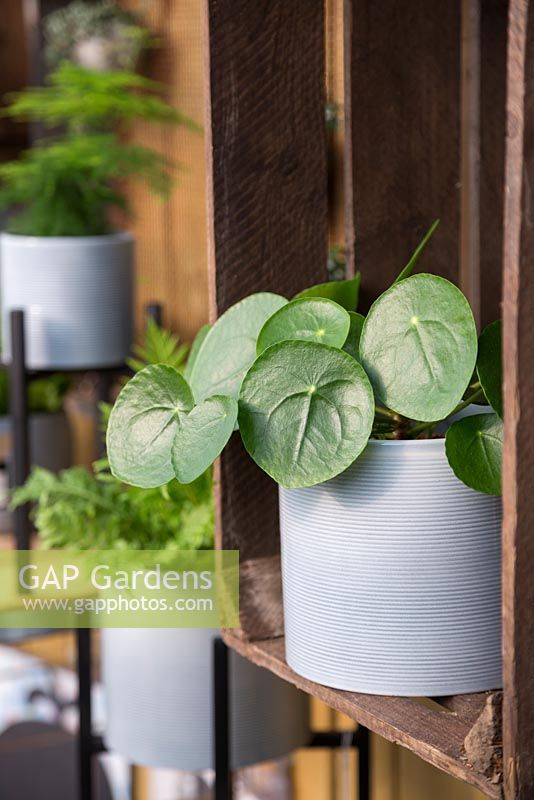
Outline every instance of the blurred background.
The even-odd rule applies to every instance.
[[[20,111],[0,117],[0,195],[5,229],[38,238],[54,235],[106,235],[106,231],[77,229],[73,216],[71,229],[55,231],[54,225],[76,203],[59,174],[50,197],[60,199],[64,211],[54,211],[51,199],[28,220],[16,216],[25,203],[24,190],[44,197],[47,182],[31,184],[39,170],[50,180],[56,168],[52,161],[36,163],[32,180],[8,167],[48,144],[51,133],[61,142],[67,128],[69,149],[80,133],[106,135],[117,126],[120,143],[148,149],[163,158],[158,166],[173,180],[159,192],[154,172],[139,180],[131,161],[117,177],[129,214],[116,202],[111,210],[113,226],[132,232],[135,242],[135,280],[133,294],[128,279],[129,255],[118,254],[117,305],[109,314],[122,314],[128,341],[115,343],[113,328],[101,342],[88,341],[87,348],[103,347],[100,361],[80,351],[62,355],[54,352],[54,343],[43,339],[43,326],[34,310],[49,289],[53,279],[21,278],[25,255],[2,249],[3,261],[14,259],[14,286],[2,298],[4,344],[9,334],[6,321],[10,308],[25,306],[26,344],[29,361],[29,430],[31,461],[55,474],[63,468],[84,467],[87,473],[69,472],[62,485],[42,474],[21,500],[39,502],[46,479],[52,508],[43,508],[35,524],[45,541],[63,544],[79,534],[91,504],[75,508],[66,531],[62,507],[68,489],[82,485],[93,493],[103,489],[88,471],[101,450],[102,400],[109,401],[129,372],[123,365],[135,342],[137,363],[129,363],[129,370],[158,359],[181,367],[188,357],[184,348],[208,320],[208,300],[205,143],[202,131],[204,108],[203,1],[194,0],[126,0],[116,3],[98,0],[3,0],[0,18],[0,94],[6,107],[14,103],[13,93],[23,92]],[[75,797],[77,711],[74,638],[68,631],[35,637],[4,635],[0,650],[0,798]],[[85,120],[77,129],[60,116],[52,119],[50,98],[24,94],[27,87],[50,86],[50,78],[65,62],[93,72],[126,71],[160,82],[156,95],[182,116],[162,124],[146,109],[139,115],[128,110],[97,122]],[[357,755],[349,748],[335,751],[301,749],[277,762],[241,770],[237,795],[244,800],[293,797],[297,800],[356,800]],[[327,0],[327,125],[330,166],[330,256],[324,272],[335,278],[343,276],[343,45],[341,32],[342,0]],[[442,774],[404,750],[373,735],[371,747],[371,797],[376,800],[473,800],[483,795]],[[115,754],[100,756],[103,766],[98,778],[98,797],[174,800],[209,797],[211,772],[195,775],[134,765],[128,758]],[[12,547],[13,512],[8,509],[7,489],[13,446],[8,417],[8,389],[4,371],[0,391],[0,487],[2,499],[0,546]],[[213,520],[201,488],[195,501],[178,497],[163,512],[183,522],[175,536],[210,537]],[[81,84],[79,73],[64,74],[60,101],[77,94],[79,115],[88,108],[98,87]],[[310,711],[314,730],[351,730],[353,723],[314,700]],[[97,646],[94,653],[93,719],[97,730],[106,729],[106,712]],[[154,498],[132,496],[116,486],[118,500],[148,509]],[[95,322],[83,322],[98,333],[109,323],[95,298]],[[94,288],[84,280],[75,289],[87,298]],[[99,530],[117,530],[117,520],[104,519]],[[64,318],[74,295],[62,300]],[[131,90],[117,87],[119,102]],[[153,310],[147,330],[147,305]],[[46,247],[38,259],[48,259]],[[205,514],[198,523],[198,508]],[[147,166],[138,161],[140,173]]]

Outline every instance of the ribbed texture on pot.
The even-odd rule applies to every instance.
[[[0,239],[1,292],[3,359],[9,363],[11,356],[9,311],[22,308],[25,312],[26,352],[27,365],[32,368],[86,368],[121,364],[130,351],[133,329],[133,267],[134,245],[133,237],[127,233],[90,237],[43,237],[17,236],[3,233]]]
[[[107,707],[106,744],[114,751],[122,754],[135,764],[192,771],[213,767],[212,712],[212,641],[218,632],[212,630],[128,629],[108,629],[103,631],[103,677]],[[231,761],[235,768],[285,755],[309,741],[309,712],[307,696],[231,651],[230,662]]]
[[[500,499],[474,492],[456,479],[447,462],[442,439],[423,441],[371,441],[362,456],[342,475],[322,485],[305,489],[280,489],[280,508],[286,651],[288,663],[298,674],[331,687],[367,693],[405,695],[442,695],[489,690],[501,686]]]

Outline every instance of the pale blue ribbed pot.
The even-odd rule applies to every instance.
[[[474,492],[455,478],[446,460],[443,438],[423,441],[371,441],[362,455],[345,473],[326,483],[306,489],[280,489],[280,511],[286,654],[288,663],[299,675],[334,688],[386,695],[433,696],[484,691],[501,687],[501,629],[500,550],[501,499]]]
[[[22,308],[25,313],[26,361],[29,368],[48,369],[105,367],[121,364],[129,353],[133,334],[133,277],[134,239],[130,233],[122,232],[104,236],[82,237],[43,237],[21,236],[4,233],[0,235],[0,247],[2,334],[2,358],[9,363],[11,356],[9,311]]]
[[[212,667],[213,640],[219,631],[208,629],[107,629],[102,631],[102,670],[107,712],[105,740],[110,749],[123,755],[135,764],[191,771],[198,771],[213,767],[212,709],[213,695]],[[308,697],[289,684],[231,651],[230,666],[231,761],[234,768],[277,758],[307,744],[310,738]]]

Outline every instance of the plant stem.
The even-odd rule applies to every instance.
[[[398,416],[396,413],[385,407],[376,405],[375,408],[375,412],[380,415],[387,417],[394,420],[398,420]]]
[[[478,388],[471,396],[457,405],[444,419],[445,420],[458,413],[470,405],[483,397],[483,392],[482,388]],[[421,433],[435,426],[438,422],[434,421],[435,422],[425,422],[415,425],[408,433],[408,438],[415,438]]]

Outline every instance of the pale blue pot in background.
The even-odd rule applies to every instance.
[[[130,233],[122,232],[104,236],[84,237],[32,237],[2,233],[0,239],[0,290],[2,321],[2,359],[8,363],[11,357],[9,311],[22,308],[25,313],[26,353],[27,367],[37,369],[77,369],[112,366],[122,363],[130,351],[133,332],[133,296],[134,240]]]
[[[127,757],[131,762],[146,766],[171,768],[186,771],[199,771],[213,767],[213,640],[219,631],[208,629],[104,629],[102,633],[102,675],[106,700],[106,743],[110,749]],[[230,712],[231,728],[230,757],[235,768],[281,757],[308,743],[310,738],[308,697],[289,684],[231,651],[229,655]]]
[[[446,458],[443,438],[420,441],[371,441],[363,454],[345,473],[326,483],[306,489],[280,489],[280,510],[286,654],[289,665],[301,676],[339,689],[388,695],[433,696],[483,691],[501,687],[501,499],[481,494],[466,487],[453,475]]]

